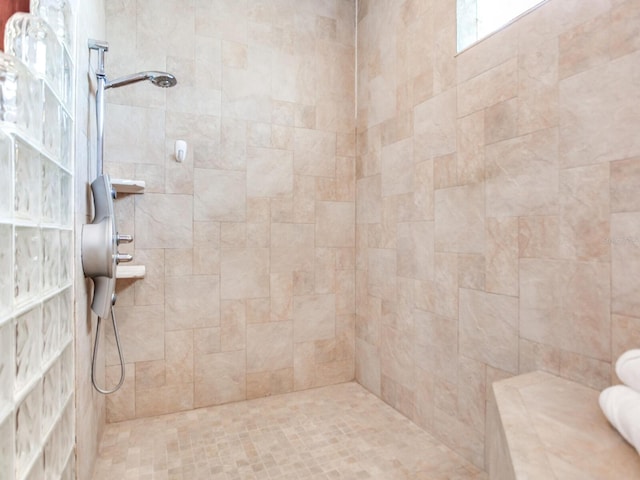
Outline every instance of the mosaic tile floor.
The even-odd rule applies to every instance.
[[[169,415],[107,425],[93,480],[134,479],[138,480],[283,479],[354,479],[487,480],[486,475],[357,384],[350,383]]]

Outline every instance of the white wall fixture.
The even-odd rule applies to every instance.
[[[176,140],[175,145],[175,157],[177,162],[181,163],[186,159],[187,151],[187,145],[186,141],[182,140]]]

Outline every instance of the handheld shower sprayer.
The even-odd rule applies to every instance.
[[[146,80],[148,80],[158,87],[165,88],[173,87],[177,84],[177,80],[175,76],[166,72],[154,71],[146,71],[118,78],[112,81],[107,81],[105,85],[105,89],[113,88],[117,88],[135,83]]]
[[[103,41],[89,40],[89,49],[97,51],[96,86],[95,100],[96,104],[96,121],[97,171],[96,178],[91,185],[94,201],[95,216],[91,225],[83,225],[81,246],[82,254],[82,265],[86,277],[92,278],[94,285],[94,296],[91,308],[98,315],[91,367],[91,380],[96,390],[103,394],[112,394],[121,387],[125,378],[125,362],[119,337],[114,309],[115,300],[116,267],[118,263],[131,261],[133,256],[118,252],[118,245],[122,242],[127,243],[132,241],[133,237],[129,235],[120,235],[117,231],[117,224],[113,206],[115,195],[110,179],[103,171],[104,139],[104,98],[105,90],[148,80],[157,86],[164,88],[175,86],[177,82],[175,76],[165,72],[147,71],[121,77],[109,82],[106,76],[104,57],[109,48],[108,43]],[[109,316],[110,313],[120,362],[120,378],[115,387],[108,389],[101,388],[96,380],[95,367],[100,335],[101,321]]]

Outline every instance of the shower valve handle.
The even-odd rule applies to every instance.
[[[120,253],[118,252],[116,256],[116,263],[125,263],[130,262],[133,260],[133,256],[130,254],[126,254]]]
[[[133,240],[133,235],[121,234],[118,233],[116,236],[116,240],[118,245],[122,243],[131,243]]]

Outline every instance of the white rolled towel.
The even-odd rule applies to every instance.
[[[623,438],[633,446],[640,455],[640,393],[624,385],[617,385],[608,388],[601,392],[599,399],[600,406],[603,412],[613,427],[621,434]]]
[[[636,391],[640,392],[640,349],[634,349],[627,351],[620,356],[616,362],[615,370],[617,375],[622,382]]]

